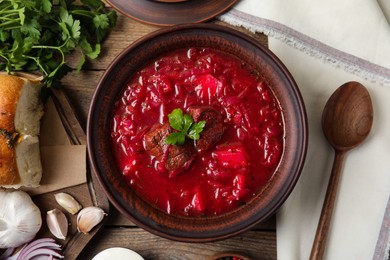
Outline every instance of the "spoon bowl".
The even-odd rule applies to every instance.
[[[330,144],[336,149],[345,151],[353,148],[363,142],[368,135],[372,126],[373,112],[372,104],[370,96],[366,88],[361,84],[357,82],[348,82],[337,89],[332,95],[325,106],[322,119],[322,126],[324,134]]]
[[[346,152],[360,144],[365,140],[371,130],[373,119],[373,108],[371,99],[368,91],[363,85],[357,82],[352,81],[344,84],[333,93],[327,102],[324,109],[322,119],[322,128],[325,136],[335,151],[335,157],[320,218],[310,256],[310,260],[317,260],[322,259],[324,252],[326,242],[335,200],[337,193],[337,189]]]

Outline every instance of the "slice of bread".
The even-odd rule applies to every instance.
[[[22,77],[7,75],[0,75],[0,186],[7,188],[18,188],[21,186],[34,187],[39,186],[42,174],[42,170],[39,147],[39,141],[38,137],[40,130],[40,120],[44,112],[43,105],[40,96],[42,86],[39,81],[35,81]]]

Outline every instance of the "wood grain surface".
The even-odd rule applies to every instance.
[[[44,220],[48,211],[58,208],[60,208],[58,204],[55,200],[55,194],[62,192],[66,193],[74,197],[83,207],[94,206],[100,207],[105,213],[109,214],[110,210],[110,204],[102,189],[98,183],[95,176],[88,169],[87,182],[79,185],[39,195],[33,197],[34,202],[38,205],[41,211]],[[82,127],[75,114],[75,110],[71,105],[68,98],[61,89],[52,89],[52,99],[54,103],[72,145],[86,145],[86,136]],[[63,247],[63,256],[67,259],[77,259],[81,253],[91,240],[99,231],[105,223],[105,219],[97,225],[87,234],[83,234],[77,230],[77,214],[73,215],[62,209],[69,223],[68,231],[65,235],[67,239],[58,241]],[[51,237],[51,235],[45,221],[43,221],[43,226],[38,235],[40,237]]]
[[[275,217],[259,225],[254,229],[232,238],[218,242],[193,244],[177,242],[161,238],[139,228],[122,216],[111,206],[108,218],[104,225],[98,233],[84,249],[78,259],[92,259],[98,252],[111,247],[125,247],[136,251],[146,259],[205,259],[222,252],[238,252],[248,256],[252,259],[276,259],[276,236]],[[147,25],[140,23],[118,14],[118,22],[102,46],[102,53],[99,59],[87,63],[84,69],[79,73],[71,72],[62,80],[63,90],[73,108],[83,130],[85,130],[90,102],[99,79],[114,58],[124,49],[133,42],[143,36],[160,28],[156,26]],[[253,34],[244,29],[234,27],[253,37],[263,44],[267,45],[267,37],[261,34]],[[70,64],[73,68],[77,63],[77,54],[71,58]],[[227,25],[215,20],[210,23],[217,23]]]

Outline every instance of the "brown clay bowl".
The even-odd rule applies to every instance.
[[[224,239],[246,231],[273,215],[286,199],[295,185],[298,179],[305,160],[308,134],[305,108],[298,88],[293,78],[283,64],[273,53],[253,39],[237,31],[217,25],[203,24],[189,24],[176,26],[160,30],[146,36],[135,42],[121,53],[108,68],[100,80],[93,97],[88,118],[87,133],[89,158],[92,168],[110,201],[120,212],[140,227],[157,235],[173,240],[191,242],[206,242]],[[123,181],[123,177],[117,165],[112,151],[110,133],[113,107],[130,77],[145,64],[168,51],[185,47],[211,47],[237,56],[260,72],[268,82],[279,102],[283,113],[285,128],[285,147],[280,163],[265,189],[244,206],[225,214],[209,217],[182,217],[168,214],[150,205],[140,197]]]

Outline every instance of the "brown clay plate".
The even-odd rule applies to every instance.
[[[107,0],[108,3],[123,14],[138,21],[150,24],[164,26],[168,26],[176,24],[189,23],[197,23],[206,21],[211,19],[222,13],[235,4],[239,0],[179,0],[158,0],[160,1],[152,0]]]

